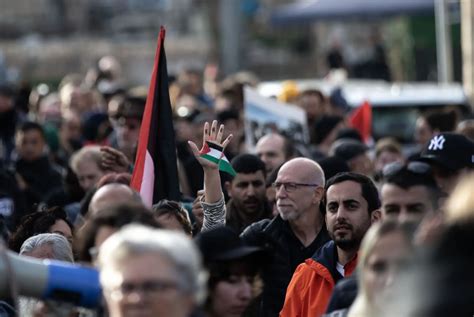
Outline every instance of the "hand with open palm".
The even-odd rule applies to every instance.
[[[224,126],[222,123],[217,129],[218,123],[215,119],[210,126],[208,122],[204,123],[203,134],[203,148],[207,141],[208,142],[215,144],[223,148],[222,153],[231,140],[232,138],[232,133],[228,136],[222,141],[224,133]],[[209,169],[214,170],[218,169],[218,164],[201,157],[201,152],[193,141],[188,141],[188,142],[195,157],[200,163],[204,170]]]

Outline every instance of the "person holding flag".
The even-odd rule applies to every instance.
[[[211,125],[207,121],[204,126],[203,137],[203,145],[201,151],[193,141],[187,141],[194,155],[203,168],[204,174],[204,195],[201,201],[204,209],[208,211],[204,216],[203,225],[201,231],[206,231],[216,227],[225,226],[225,201],[221,190],[214,190],[221,187],[221,182],[219,170],[229,173],[231,175],[235,175],[235,172],[224,154],[224,150],[234,136],[231,134],[222,141],[224,134],[224,125],[221,124],[217,129],[218,123],[214,120]]]

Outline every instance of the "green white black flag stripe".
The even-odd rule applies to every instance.
[[[220,146],[210,142],[206,142],[200,152],[201,157],[206,159],[219,165],[219,170],[227,173],[233,176],[237,175],[235,171],[232,167],[230,163],[222,151],[224,149]]]

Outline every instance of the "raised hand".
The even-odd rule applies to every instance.
[[[209,169],[218,169],[219,162],[220,158],[215,162],[202,157],[200,155],[204,154],[209,147],[209,145],[214,145],[222,149],[221,152],[225,152],[224,151],[226,147],[232,139],[232,133],[228,136],[222,141],[224,133],[224,126],[225,125],[221,124],[218,129],[218,124],[215,119],[210,126],[208,122],[204,123],[203,134],[203,144],[201,150],[199,150],[196,144],[192,141],[188,141],[188,142],[195,157],[200,163],[204,170]]]
[[[130,163],[128,159],[125,154],[120,151],[115,149],[108,146],[102,146],[100,150],[101,150],[101,162],[102,166],[105,170],[109,170],[117,173],[130,172]]]

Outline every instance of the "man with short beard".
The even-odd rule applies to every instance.
[[[254,223],[245,229],[241,237],[247,244],[260,247],[268,250],[268,262],[262,270],[261,276],[264,283],[263,291],[255,305],[258,311],[256,315],[264,317],[277,317],[284,303],[286,289],[297,266],[308,258],[329,240],[322,213],[319,208],[324,191],[325,179],[323,169],[315,162],[306,158],[295,158],[283,164],[280,169],[274,184],[278,214],[272,219],[264,219]],[[203,228],[210,227],[209,221],[206,225],[206,214],[208,220],[212,220],[214,226],[219,223],[223,224],[222,218],[226,212],[224,201],[220,186],[221,182],[218,165],[201,157],[196,143],[190,142],[191,149],[204,170],[205,195],[202,204],[204,216],[204,223]],[[224,128],[223,124],[218,128],[216,120],[211,125],[207,122],[204,126],[204,142],[212,142],[224,148],[230,142],[232,135],[223,140]],[[237,166],[233,164],[234,169],[239,173]]]
[[[332,241],[327,242],[323,247],[316,251],[312,257],[298,266],[288,287],[283,308],[280,313],[281,317],[306,316],[322,316],[325,312],[334,287],[337,281],[352,274],[357,264],[357,253],[362,239],[372,223],[380,219],[380,201],[377,189],[372,181],[364,175],[349,172],[347,173],[340,173],[327,181],[324,201],[326,212],[325,216],[327,229]]]
[[[235,157],[231,162],[231,164],[237,174],[230,182],[224,182],[229,195],[230,199],[227,205],[227,209],[226,226],[230,227],[239,234],[248,226],[253,223],[271,217],[271,210],[266,197],[265,179],[266,175],[265,168],[265,164],[257,156],[249,154],[242,154]]]

